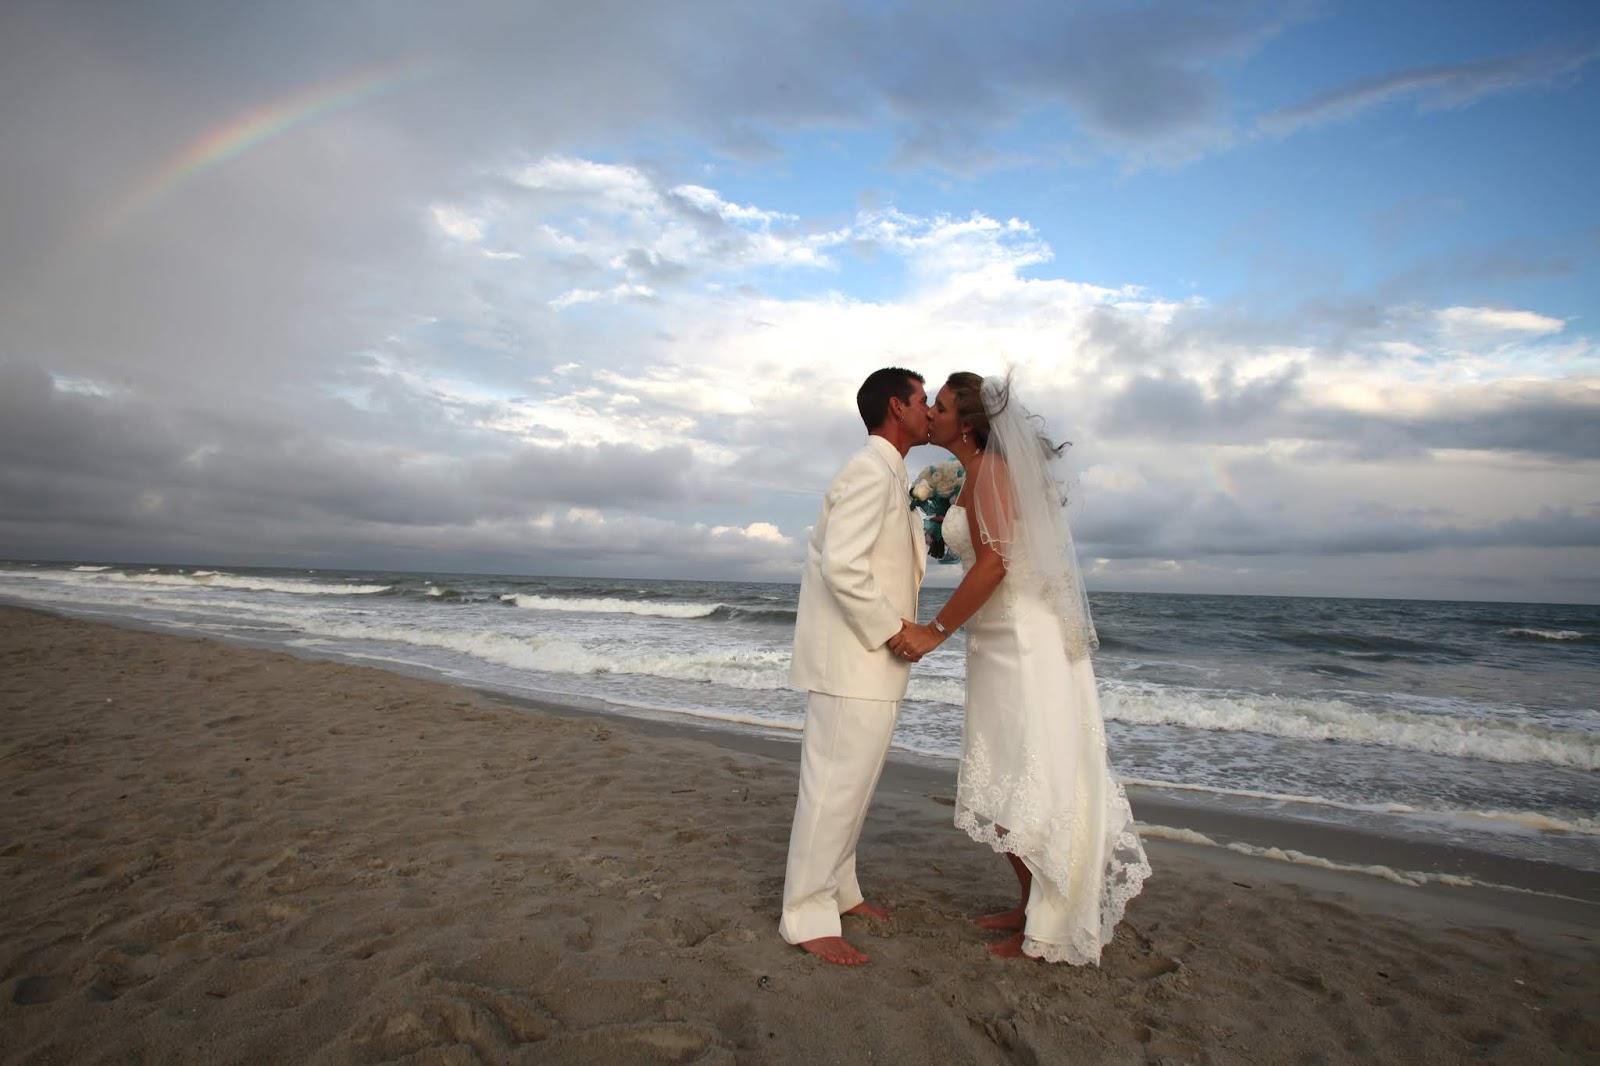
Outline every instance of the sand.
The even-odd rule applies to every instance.
[[[969,915],[1011,905],[1013,888],[1005,863],[951,827],[949,767],[891,765],[865,829],[860,862],[868,894],[896,911],[887,924],[846,919],[846,933],[874,957],[858,970],[830,967],[782,943],[775,932],[798,752],[794,745],[536,707],[391,672],[0,607],[0,1062],[1222,1062],[1593,1062],[1600,1058],[1600,906],[1483,889],[1415,888],[1158,840],[1149,842],[1155,873],[1096,970],[992,959]]]

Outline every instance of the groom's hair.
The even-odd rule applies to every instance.
[[[893,367],[876,370],[868,376],[858,391],[856,399],[858,411],[869,432],[880,428],[889,417],[889,399],[898,399],[905,403],[909,402],[915,387],[913,383],[920,384],[926,382],[921,374],[902,368]]]

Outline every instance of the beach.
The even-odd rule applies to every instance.
[[[1147,823],[1208,833],[1220,815],[1228,846],[1296,849],[1348,866],[1386,865],[1409,880],[1448,876],[1572,895],[1571,876],[1594,883],[1600,867],[1600,606],[1097,593],[1091,596],[1100,642],[1094,666],[1113,773],[1140,796]],[[788,685],[799,586],[791,583],[87,563],[0,563],[0,601],[82,618],[405,672],[531,702],[798,741],[806,696]],[[953,767],[964,743],[965,635],[960,631],[914,669],[892,741],[897,757]],[[918,616],[934,617],[952,590],[924,586]]]
[[[583,713],[374,668],[0,607],[0,884],[0,1059],[6,1062],[1459,1062],[1587,1062],[1600,1055],[1600,905],[1576,874],[1548,894],[1432,883],[1418,887],[1166,839],[1147,841],[1155,872],[1095,970],[992,959],[969,916],[1011,906],[1015,887],[1005,863],[951,826],[949,766],[908,758],[889,766],[861,838],[863,887],[895,914],[887,924],[847,918],[845,934],[873,957],[860,969],[833,968],[783,943],[775,932],[799,748],[791,740]],[[1176,818],[1135,793],[1140,820],[1182,825]]]

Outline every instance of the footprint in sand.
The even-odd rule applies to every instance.
[[[19,979],[13,991],[12,1000],[14,1004],[25,1006],[49,1003],[59,998],[63,990],[61,983],[56,979],[44,976],[28,976]]]
[[[645,1055],[655,1058],[666,1055],[669,1061],[685,1061],[692,1055],[706,1055],[712,1052],[717,1038],[713,1032],[686,1022],[662,1021],[629,1026],[605,1026],[598,1029],[562,1034],[548,1043],[553,1053],[564,1055],[574,1053],[586,1059],[601,1061],[608,1059],[634,1061]],[[733,1061],[731,1053],[724,1053],[695,1061]]]
[[[1138,939],[1142,942],[1131,952],[1124,950],[1107,953],[1102,964],[1104,971],[1114,977],[1150,981],[1184,970],[1184,966],[1180,959],[1157,950],[1141,935]]]

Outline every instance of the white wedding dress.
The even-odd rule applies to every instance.
[[[967,672],[964,749],[960,767],[954,823],[977,841],[1021,857],[1033,874],[1023,941],[1023,953],[1055,962],[1096,965],[1125,909],[1151,873],[1123,787],[1111,776],[1092,665],[1087,653],[1070,658],[1062,620],[1041,590],[1019,587],[1009,574],[966,624]],[[976,560],[967,512],[956,503],[942,522],[945,540],[968,571]]]

